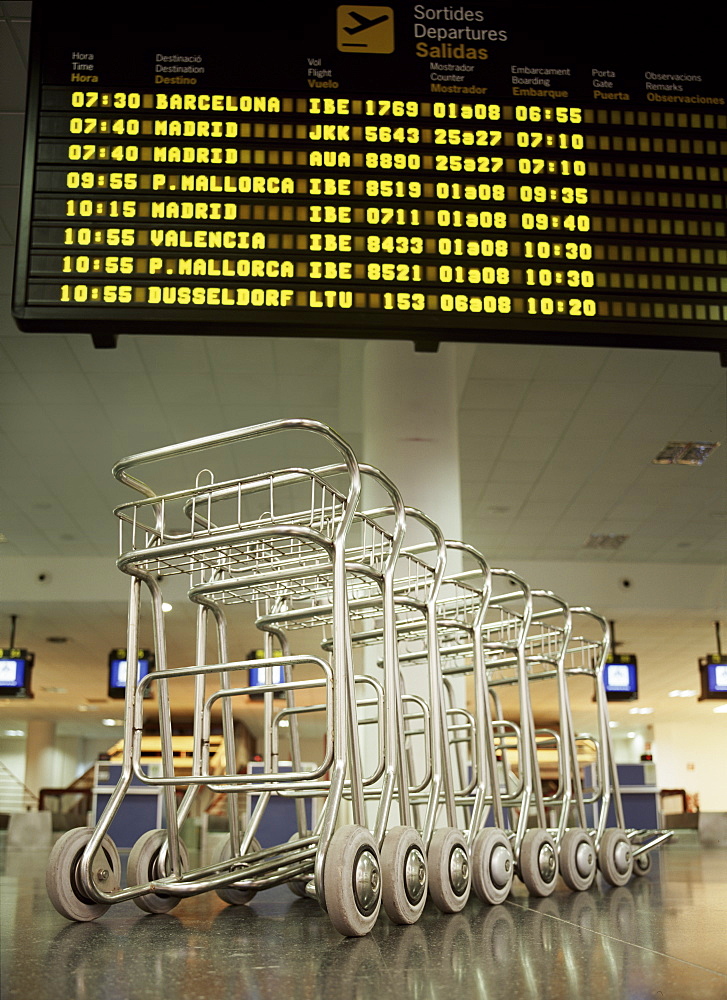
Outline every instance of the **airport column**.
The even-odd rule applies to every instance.
[[[402,493],[406,504],[420,509],[439,524],[447,538],[462,539],[458,433],[457,354],[459,345],[443,343],[435,353],[416,352],[411,342],[369,341],[365,347],[363,381],[363,460],[377,466],[394,480]]]
[[[27,724],[25,786],[37,796],[41,788],[54,784],[53,766],[55,725],[51,720],[31,719]],[[31,845],[38,847],[50,847],[52,836],[52,822],[50,812],[30,812],[11,815],[8,831],[8,846],[17,847]]]
[[[55,783],[54,768],[54,747],[55,725],[52,721],[41,719],[31,719],[28,723],[27,731],[25,785],[37,796],[42,787],[50,786]]]
[[[363,368],[363,444],[360,455],[363,462],[378,467],[395,482],[407,506],[419,509],[439,525],[446,539],[462,540],[459,452],[457,368],[458,361],[467,360],[470,348],[443,343],[435,353],[416,352],[411,342],[387,341],[369,341],[365,346]],[[429,701],[428,671],[412,666],[402,671],[406,691]],[[416,544],[425,540],[423,532],[413,522],[404,544]],[[454,679],[454,696],[458,704],[465,705],[464,679]],[[365,767],[371,766],[373,748],[365,744],[363,754]],[[372,663],[366,660],[366,672],[381,676]],[[448,560],[448,572],[457,571],[462,565]]]

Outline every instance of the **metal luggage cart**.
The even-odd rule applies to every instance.
[[[492,572],[480,552],[463,542],[446,541],[447,551],[467,564],[474,563],[475,569],[464,569],[445,578],[437,605],[442,671],[448,702],[448,743],[458,781],[455,797],[465,816],[464,824],[469,848],[473,889],[478,898],[491,904],[502,903],[509,895],[515,871],[512,840],[506,828],[493,726],[492,704],[484,658],[483,631],[492,591]],[[469,712],[459,703],[452,679],[472,677],[473,713]]]
[[[561,713],[564,740],[568,741],[571,772],[569,784],[572,794],[570,805],[581,828],[588,828],[586,807],[590,806],[595,813],[594,826],[588,830],[596,851],[598,868],[606,881],[615,886],[623,886],[629,882],[633,874],[645,875],[651,868],[650,852],[671,838],[673,831],[632,829],[626,827],[609,720],[608,705],[604,683],[605,664],[610,650],[610,627],[605,618],[586,607],[571,607],[575,631],[570,639],[563,672],[564,694]],[[590,733],[576,733],[571,706],[570,685],[577,676],[584,676],[591,679],[596,715],[596,730]],[[591,748],[593,779],[589,788],[584,788],[577,752],[578,746]],[[607,826],[611,807],[615,823],[613,827]]]
[[[496,594],[482,597],[480,612],[465,644],[450,643],[442,648],[445,678],[472,670],[474,674],[475,732],[476,762],[471,765],[478,793],[460,800],[471,804],[470,841],[475,889],[479,897],[490,903],[501,903],[511,890],[513,853],[519,876],[533,895],[545,896],[554,890],[559,855],[569,855],[573,838],[565,829],[549,830],[539,764],[545,740],[557,750],[561,748],[558,732],[536,730],[532,708],[532,685],[538,680],[557,675],[570,631],[568,608],[549,592],[532,590],[508,569],[487,570],[489,591],[495,586]],[[508,707],[513,714],[519,710],[519,724],[505,720],[499,693],[505,685],[513,689],[518,701]],[[473,582],[473,571],[462,573],[451,581],[461,587]],[[451,744],[463,744],[456,727],[450,727]],[[453,627],[457,620],[451,616],[442,622]],[[565,783],[561,777],[557,785],[562,797]],[[493,720],[492,700],[497,718]],[[531,825],[534,811],[536,826]],[[463,633],[468,629],[460,622]]]
[[[492,569],[493,590],[483,631],[483,645],[489,692],[494,700],[496,718],[493,723],[493,734],[501,767],[502,798],[518,876],[533,896],[548,896],[554,890],[559,869],[557,841],[548,828],[538,757],[537,739],[531,699],[531,684],[540,664],[548,659],[560,638],[546,618],[546,613],[535,609],[533,591],[521,577],[507,569]],[[518,723],[507,720],[501,706],[500,688],[513,688],[516,693]],[[513,762],[512,751],[516,751],[516,771]]]
[[[398,592],[394,581],[406,525],[404,506],[395,484],[378,469],[362,464],[358,467],[363,476],[383,489],[390,505],[357,512],[349,531],[346,548],[346,571],[349,584],[348,620],[353,648],[376,646],[384,670],[382,681],[357,673],[353,682],[358,686],[371,685],[382,694],[380,698],[357,696],[350,709],[350,717],[360,731],[374,724],[378,734],[377,765],[361,781],[364,803],[376,803],[368,823],[380,852],[382,905],[394,923],[411,924],[418,919],[425,904],[428,884],[425,846],[418,832],[411,824],[406,773],[403,769],[403,745],[399,723],[399,705],[414,705],[425,723],[425,739],[429,739],[429,708],[423,701],[403,694],[398,667],[395,626],[395,603]],[[325,628],[330,609],[321,602],[313,606],[274,612],[258,618],[258,627],[281,634],[291,625],[313,617]],[[390,827],[390,817],[395,804],[399,815],[399,825]],[[331,651],[335,642],[328,635],[321,644],[324,651]],[[348,783],[344,788],[344,797],[352,799],[354,791]],[[328,473],[338,471],[332,467],[324,471]],[[297,879],[298,889],[305,880]]]
[[[539,774],[539,756],[543,740],[561,742],[558,733],[534,729],[531,688],[535,681],[559,674],[570,631],[568,606],[547,591],[530,591],[525,582],[507,569],[490,570],[480,553],[461,542],[446,542],[447,550],[474,559],[476,567],[444,578],[436,604],[440,659],[445,689],[449,695],[446,736],[451,771],[459,778],[454,800],[464,811],[474,890],[483,901],[500,904],[509,894],[515,869],[533,895],[548,895],[555,887],[559,853],[567,863],[576,846],[576,836],[565,829],[547,830],[546,802]],[[473,675],[473,714],[457,701],[451,681],[455,676]],[[520,724],[505,721],[497,690],[507,685],[516,692]],[[421,648],[400,655],[402,663],[414,662],[424,654]],[[562,798],[567,782],[561,777],[557,785]],[[561,771],[566,769],[566,757],[559,754]],[[492,702],[497,706],[497,719],[493,719]],[[592,875],[596,868],[591,844]],[[517,756],[517,774],[512,762]],[[530,824],[534,811],[536,826]]]
[[[407,542],[394,566],[389,613],[380,622],[366,623],[351,636],[355,647],[389,646],[387,657],[393,674],[386,688],[396,694],[387,700],[390,727],[395,727],[398,775],[395,804],[401,825],[387,831],[382,849],[382,862],[386,854],[406,870],[406,900],[403,893],[386,908],[393,920],[401,923],[414,922],[425,902],[420,894],[428,871],[429,893],[437,908],[446,913],[459,912],[467,902],[471,886],[469,857],[466,837],[457,823],[454,781],[447,746],[447,727],[437,619],[437,602],[446,567],[446,550],[443,536],[437,524],[420,511],[406,506]],[[418,673],[416,694],[406,691],[413,670],[398,670],[404,663]],[[417,530],[428,539],[423,543],[409,544]],[[393,511],[381,509],[370,513],[376,517],[390,515]],[[385,666],[385,656],[380,657],[379,666]]]
[[[348,613],[346,539],[358,509],[361,482],[357,461],[349,446],[325,425],[307,419],[271,422],[134,455],[115,465],[114,475],[144,498],[118,507],[121,537],[119,568],[131,576],[127,643],[129,677],[135,677],[142,589],[149,593],[157,669],[126,691],[122,776],[94,830],[71,831],[54,845],[47,872],[48,893],[57,910],[72,920],[93,920],[113,904],[130,898],[152,913],[171,909],[182,897],[215,889],[229,902],[244,902],[256,891],[312,872],[315,895],[341,932],[356,935],[366,934],[376,920],[381,900],[379,849],[365,822],[361,771],[355,727],[355,696]],[[254,666],[270,670],[283,667],[284,679],[258,687],[271,706],[275,692],[283,692],[292,724],[299,713],[296,697],[306,690],[323,691],[327,749],[313,772],[279,772],[273,748],[272,719],[267,768],[261,775],[237,774],[234,704],[251,693],[249,685],[234,685],[240,672]],[[192,488],[156,491],[130,474],[131,468],[181,458],[188,469],[190,456],[224,446],[241,445],[294,431],[308,432],[336,449],[345,470],[345,488],[339,489],[323,471],[298,466],[215,481],[208,469],[194,476]],[[256,660],[230,659],[226,610],[238,604],[268,611],[296,602],[326,608],[333,639],[330,661],[310,652]],[[293,788],[326,794],[318,830],[292,842],[258,851],[254,840],[256,812],[246,832],[240,831],[238,796],[253,789],[259,794],[258,816],[268,795]],[[164,787],[167,830],[151,831],[131,850],[128,887],[119,888],[119,856],[107,831],[134,775],[139,781]],[[228,794],[229,842],[216,862],[188,871],[187,853],[178,832],[201,788]],[[198,605],[195,659],[192,666],[168,668],[162,598],[166,579],[186,578],[190,598]],[[194,750],[191,776],[175,771],[171,687],[181,682],[194,685]],[[140,744],[145,722],[144,693],[153,686],[158,690],[158,726],[162,741],[162,776],[149,779],[140,768]],[[227,762],[223,774],[210,773],[208,736],[219,707]],[[353,825],[336,828],[346,787],[352,797]],[[217,634],[217,662],[207,663],[207,626],[211,617]],[[315,680],[295,680],[294,674],[304,665],[317,671]],[[175,788],[187,786],[178,807]],[[206,686],[215,678],[218,684],[210,694]]]
[[[536,754],[549,757],[556,774],[556,788],[543,796],[547,821],[556,816],[557,822],[550,828],[558,849],[559,872],[567,886],[574,891],[584,891],[592,885],[596,875],[596,848],[586,825],[580,782],[576,783],[577,767],[577,750],[573,730],[565,666],[572,636],[572,613],[567,603],[551,591],[531,590],[534,602],[533,621],[541,631],[529,640],[528,665],[530,682],[556,680],[558,719],[553,728],[539,728],[534,730]],[[574,814],[575,825],[569,825]]]

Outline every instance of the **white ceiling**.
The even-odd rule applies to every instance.
[[[715,650],[713,622],[727,604],[727,412],[725,372],[716,354],[649,350],[481,345],[461,352],[459,429],[464,536],[495,564],[538,566],[544,574],[532,584],[549,587],[548,567],[572,567],[573,580],[601,577],[610,564],[618,581],[648,565],[666,578],[699,580],[701,570],[719,585],[697,595],[656,607],[635,589],[596,609],[618,620],[618,638],[641,658],[643,703],[654,704],[665,719],[678,711],[666,692],[672,687],[696,687],[696,657]],[[121,336],[117,350],[94,351],[90,336],[22,334],[9,314],[31,3],[2,1],[0,5],[0,416],[2,531],[1,557],[7,565],[23,559],[33,572],[59,558],[96,558],[113,564],[115,545],[114,505],[128,499],[109,471],[114,460],[160,445],[278,417],[303,416],[328,422],[358,450],[361,446],[361,342],[301,339]],[[82,581],[61,599],[17,598],[7,574],[2,583],[0,645],[9,641],[9,615],[19,614],[17,643],[36,651],[35,702],[0,704],[0,720],[47,716],[78,720],[77,705],[90,697],[104,698],[104,664],[109,647],[124,643],[125,587],[122,579],[117,600],[88,599]],[[650,460],[669,440],[722,441],[703,468],[654,466]],[[595,551],[582,547],[591,532],[629,535],[620,551]],[[697,716],[712,710],[691,700],[677,709]],[[65,646],[47,643],[48,636],[68,636]],[[43,687],[66,687],[67,696],[42,691]],[[582,601],[580,594],[568,592],[565,599]]]

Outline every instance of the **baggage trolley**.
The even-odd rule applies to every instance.
[[[443,676],[448,697],[449,745],[459,782],[455,800],[465,813],[465,829],[469,847],[473,889],[478,898],[493,905],[502,903],[509,895],[515,871],[512,838],[506,828],[493,726],[492,704],[484,658],[483,631],[492,592],[492,572],[480,552],[463,542],[447,541],[447,550],[462,561],[475,564],[475,569],[464,569],[447,577],[444,582],[437,608],[441,639],[440,652]],[[458,704],[452,678],[472,676],[473,714]],[[463,758],[462,750],[470,751]]]
[[[605,668],[611,645],[609,624],[601,615],[586,607],[572,607],[571,611],[577,630],[571,640],[564,672],[566,688],[565,709],[571,752],[573,803],[580,824],[586,827],[586,806],[594,810],[594,825],[589,832],[597,853],[598,868],[606,881],[615,886],[623,886],[629,882],[633,874],[645,875],[651,868],[651,852],[671,838],[673,831],[632,829],[626,827],[617,769],[615,760],[604,680]],[[576,733],[570,706],[569,685],[579,675],[591,678],[596,709],[596,733]],[[578,744],[592,748],[594,757],[592,786],[588,790],[584,788],[576,751]],[[607,826],[612,807],[615,826]]]
[[[446,548],[440,527],[421,511],[406,506],[407,537],[394,571],[391,627],[388,619],[353,632],[353,646],[380,646],[384,639],[392,645],[388,660],[397,671],[405,663],[410,669],[400,671],[395,697],[388,702],[395,715],[398,777],[395,802],[401,825],[387,831],[381,853],[400,858],[413,849],[409,865],[409,894],[416,883],[416,862],[424,848],[430,896],[440,912],[456,913],[466,905],[471,886],[469,854],[465,835],[458,825],[452,771],[447,750],[447,724],[444,701],[444,686],[439,657],[437,602],[446,567]],[[412,905],[401,896],[386,909],[396,922],[412,922],[408,917]],[[407,691],[406,678],[411,678],[411,668],[419,673],[417,688],[425,690],[417,695]],[[399,653],[400,646],[416,646],[416,656]],[[410,544],[416,531],[428,538],[423,544]],[[414,745],[420,741],[425,753],[415,754]],[[415,906],[418,912],[425,902],[419,898]],[[376,516],[384,516],[391,511],[378,510]]]
[[[446,652],[453,662],[443,669],[446,676],[466,671],[468,653],[475,677],[476,732],[488,751],[485,756],[480,748],[474,774],[481,772],[477,795],[472,801],[471,837],[473,872],[478,896],[489,903],[500,903],[507,897],[512,881],[510,860],[514,853],[519,875],[533,895],[547,895],[554,889],[559,858],[568,853],[572,836],[564,829],[547,829],[546,799],[542,790],[539,755],[544,747],[544,740],[558,748],[561,740],[556,732],[535,729],[532,702],[535,682],[557,674],[570,633],[568,607],[547,591],[531,590],[509,570],[488,571],[500,590],[481,606],[489,619],[483,640],[481,623],[466,646],[448,646]],[[505,720],[498,691],[505,685],[516,688],[520,718],[519,725]],[[460,575],[459,584],[472,580],[472,572]],[[497,719],[493,719],[490,701],[496,706]],[[561,778],[557,786],[561,792],[565,784]],[[535,813],[536,827],[532,825],[531,811]],[[520,585],[515,592],[504,588]],[[517,774],[512,758],[516,754]],[[503,805],[507,805],[507,822]]]
[[[363,476],[383,489],[391,506],[368,509],[357,514],[346,547],[346,568],[349,581],[348,619],[354,648],[375,646],[381,653],[380,662],[384,669],[383,680],[377,683],[369,676],[357,674],[354,682],[359,685],[373,684],[383,693],[380,700],[358,696],[352,715],[360,729],[374,724],[378,730],[380,748],[378,766],[362,780],[364,801],[376,803],[375,814],[369,824],[380,852],[382,905],[392,920],[402,924],[413,924],[419,917],[426,901],[428,883],[426,853],[423,841],[411,824],[406,777],[402,769],[403,752],[398,717],[400,703],[415,704],[426,721],[427,746],[429,742],[429,709],[421,700],[405,696],[401,688],[396,651],[395,614],[396,589],[395,576],[406,525],[404,506],[395,484],[379,470],[361,463],[359,469]],[[309,613],[304,609],[259,618],[258,626],[265,629],[285,630],[289,622]],[[399,812],[399,825],[388,828],[393,804]],[[333,649],[333,638],[329,636],[320,643],[325,651]],[[319,619],[327,610],[319,604],[312,610]],[[385,547],[379,542],[383,537],[391,540]],[[369,536],[380,539],[373,545]],[[361,537],[354,537],[358,527]]]
[[[548,896],[554,890],[559,869],[557,841],[548,828],[537,751],[537,739],[531,700],[531,687],[536,665],[547,658],[548,644],[553,642],[553,630],[544,619],[544,614],[534,608],[533,591],[521,577],[507,569],[492,569],[493,591],[483,632],[483,644],[489,691],[494,701],[496,718],[493,723],[493,733],[501,766],[502,799],[511,837],[517,875],[533,896]],[[516,690],[518,724],[503,718],[499,688]],[[517,772],[513,768],[512,750],[516,750]]]
[[[377,844],[365,824],[361,770],[354,722],[355,698],[348,615],[346,539],[359,505],[360,474],[354,453],[338,435],[315,420],[274,421],[146,452],[117,463],[113,474],[144,498],[118,507],[122,550],[117,565],[131,577],[127,641],[129,678],[135,678],[142,588],[149,595],[157,669],[126,689],[122,776],[95,828],[70,831],[54,845],[47,871],[47,887],[52,903],[71,920],[94,920],[113,904],[131,898],[153,913],[171,909],[182,897],[216,889],[229,902],[244,902],[252,893],[313,870],[315,895],[341,932],[361,936],[374,925],[381,901],[380,868]],[[284,680],[258,687],[271,701],[274,691],[283,691],[289,700],[307,689],[325,692],[326,750],[315,771],[280,773],[270,753],[270,769],[257,775],[237,774],[233,704],[251,693],[249,685],[233,686],[242,671],[252,666],[284,669]],[[301,430],[334,447],[343,461],[347,481],[342,491],[313,468],[291,467],[216,481],[206,469],[183,489],[156,491],[131,475],[131,468],[181,458],[186,469],[193,454]],[[333,641],[330,663],[316,652],[253,661],[228,657],[225,605],[276,603],[281,593],[328,607]],[[238,795],[255,790],[263,804],[267,795],[294,787],[325,792],[325,805],[314,835],[256,852],[254,821],[244,833],[239,828]],[[164,788],[167,830],[146,833],[129,855],[130,885],[119,887],[119,856],[107,832],[134,776],[139,782]],[[229,844],[216,862],[190,870],[179,830],[202,788],[228,794]],[[162,586],[172,577],[186,578],[190,596],[199,606],[195,659],[192,666],[168,668]],[[191,776],[175,770],[171,688],[180,682],[194,685],[194,750]],[[162,748],[162,776],[149,778],[140,767],[141,739],[145,722],[144,693],[154,686],[158,693],[158,722]],[[209,741],[214,711],[220,709],[226,758],[223,774],[210,773]],[[217,630],[218,662],[206,663],[206,631],[210,615]],[[336,828],[346,787],[352,798],[353,825]],[[320,675],[315,681],[293,679],[302,665],[313,666]],[[178,808],[174,789],[187,786]],[[216,678],[218,687],[208,694],[207,685]]]

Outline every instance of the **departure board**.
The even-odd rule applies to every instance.
[[[125,332],[395,337],[432,345],[442,340],[581,343],[725,350],[727,335],[727,119],[722,5],[682,8],[678,23],[653,11],[652,19],[576,5],[531,3],[247,4],[201,24],[166,3],[128,9],[124,22],[97,4],[36,2],[33,7],[30,77],[13,313],[21,330],[92,332],[99,343]]]

